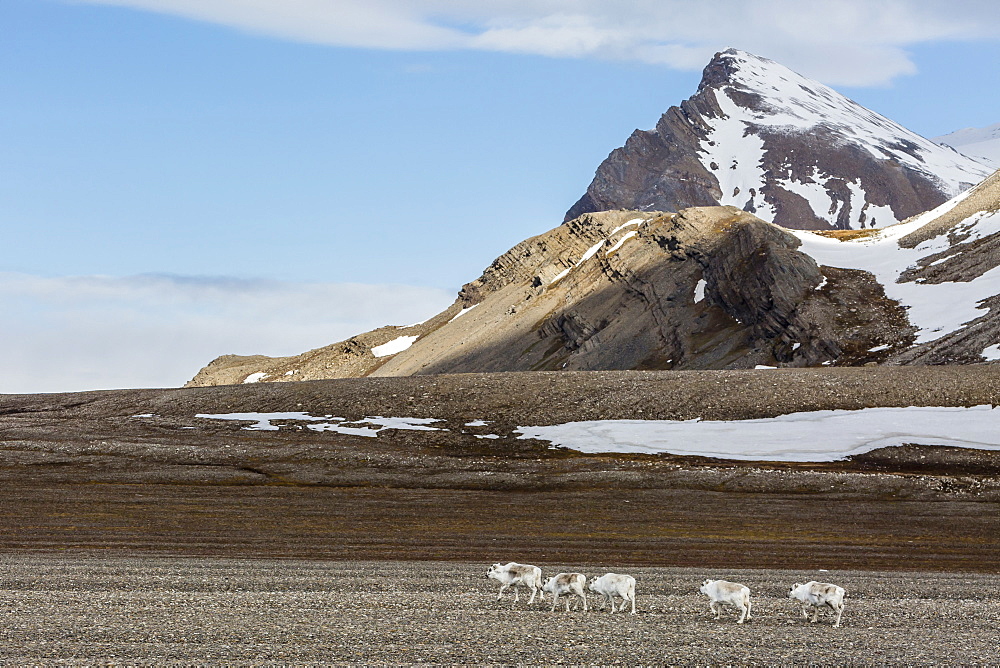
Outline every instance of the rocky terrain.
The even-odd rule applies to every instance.
[[[888,226],[932,208],[980,181],[994,169],[989,162],[969,157],[926,139],[861,106],[820,83],[801,76],[772,61],[731,48],[716,55],[706,68],[696,94],[676,107],[671,107],[651,131],[636,131],[600,165],[586,193],[566,214],[567,221],[589,212],[626,208],[647,211],[676,211],[693,206],[734,205],[770,222],[796,229],[854,229]]]
[[[480,278],[464,287],[453,307],[423,324],[395,330],[383,329],[295,357],[272,359],[227,356],[214,361],[191,380],[190,386],[239,383],[253,374],[267,373],[266,382],[358,375],[388,376],[481,371],[546,370],[752,368],[755,364],[806,366],[838,360],[845,364],[884,361],[888,353],[869,349],[903,345],[912,335],[905,313],[862,272],[822,270],[812,259],[796,250],[799,243],[790,233],[732,207],[692,209],[676,214],[638,214],[634,212],[593,213],[518,245],[491,265]],[[375,357],[372,344],[414,336],[411,347],[389,356]],[[843,317],[849,307],[856,317]]]
[[[1000,636],[995,623],[1000,585],[997,575],[839,571],[626,567],[619,563],[540,561],[546,573],[579,569],[591,575],[615,567],[637,577],[637,615],[613,615],[599,610],[550,612],[547,605],[495,600],[496,584],[483,577],[489,562],[330,561],[38,556],[4,557],[0,591],[0,662],[9,665],[264,665],[425,664],[778,665],[802,664],[899,665],[984,665],[994,662]],[[841,628],[832,628],[828,613],[815,625],[803,622],[795,604],[783,596],[791,583],[816,578],[841,583],[849,592]],[[753,621],[739,626],[730,612],[717,622],[707,615],[707,599],[696,591],[702,577],[727,577],[747,584],[753,592]]]

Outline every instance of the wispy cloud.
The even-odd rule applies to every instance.
[[[119,278],[95,276],[49,278],[0,272],[0,306],[6,319],[0,335],[0,393],[73,391],[91,389],[179,386],[214,357],[226,353],[282,355],[296,354],[387,324],[407,325],[431,316],[451,303],[455,295],[441,290],[399,285],[305,284],[209,277],[141,276]]]
[[[288,39],[340,46],[406,50],[444,50],[467,49],[543,55],[553,57],[631,60],[687,70],[701,67],[714,52],[731,45],[766,56],[830,84],[876,85],[915,71],[906,47],[936,40],[1000,39],[1000,16],[993,0],[828,0],[819,3],[796,0],[637,0],[625,3],[614,0],[286,0],[72,0],[83,3],[114,5],[178,15]]]

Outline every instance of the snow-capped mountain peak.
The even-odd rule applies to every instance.
[[[969,186],[969,160],[950,151],[942,151],[939,145],[914,133],[885,117],[868,109],[821,83],[802,76],[771,60],[731,48],[720,56],[732,63],[734,74],[728,89],[739,88],[760,96],[764,101],[755,109],[748,109],[742,119],[745,123],[774,128],[786,128],[791,132],[803,132],[819,127],[835,128],[846,136],[853,138],[877,158],[889,157],[911,165],[917,169],[944,179],[955,194]],[[989,169],[971,167],[986,176]],[[727,87],[723,86],[721,92],[726,93]]]
[[[928,140],[856,103],[832,89],[765,58],[732,48],[716,55],[706,68],[697,94],[665,113],[653,131],[638,131],[600,167],[587,193],[567,214],[567,220],[586,211],[620,208],[675,210],[694,205],[722,204],[736,206],[786,227],[810,229],[884,227],[936,206],[986,177],[992,170],[988,165]]]
[[[936,142],[949,146],[967,155],[975,157],[984,161],[996,168],[1000,168],[1000,123],[982,128],[967,128],[934,138]]]

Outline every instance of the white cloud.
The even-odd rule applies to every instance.
[[[140,387],[169,387],[182,385],[215,356],[227,353],[281,355],[297,354],[387,324],[404,325],[425,319],[450,305],[455,295],[441,290],[400,285],[306,284],[231,279],[164,276],[107,277],[95,276],[50,278],[0,272],[0,307],[6,319],[0,334],[0,393],[48,392]]]
[[[343,46],[395,49],[444,49],[461,47],[462,33],[435,24],[419,13],[425,3],[415,2],[367,0],[75,0],[80,3],[112,5],[148,10],[227,25],[241,29],[301,41]]]
[[[732,46],[770,57],[804,74],[835,85],[878,85],[915,70],[906,47],[938,40],[1000,39],[1000,15],[993,0],[828,0],[819,3],[794,0],[636,0],[624,4],[615,0],[308,0],[74,0],[81,3],[116,5],[173,14],[289,39],[340,46],[410,50],[474,49],[573,58],[585,57],[644,62],[682,69],[700,69],[714,52]]]

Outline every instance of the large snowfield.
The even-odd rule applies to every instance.
[[[519,438],[533,438],[548,441],[554,445],[588,453],[636,453],[692,455],[738,460],[801,462],[827,462],[885,447],[909,444],[948,446],[993,450],[1000,449],[1000,410],[988,405],[970,407],[927,407],[873,408],[858,410],[830,410],[794,413],[765,419],[728,421],[614,420],[574,422],[559,425],[518,427]]]

